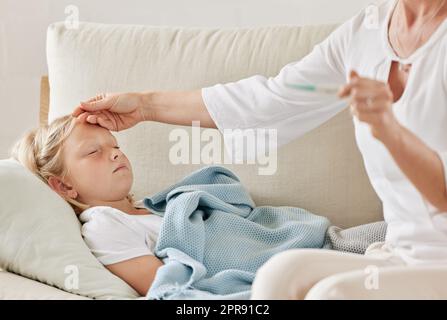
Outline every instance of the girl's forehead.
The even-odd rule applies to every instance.
[[[109,130],[104,128],[99,125],[95,124],[85,123],[86,122],[81,123],[77,122],[75,126],[75,131],[77,131],[78,135],[90,136],[94,137],[99,136],[109,137],[113,137],[113,136]]]
[[[116,139],[109,130],[97,125],[85,123],[77,123],[73,130],[68,139],[72,141],[73,143],[78,144],[82,142],[95,141],[116,141]]]

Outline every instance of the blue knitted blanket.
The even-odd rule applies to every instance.
[[[218,166],[209,166],[195,171],[167,189],[144,199],[144,205],[154,213],[164,217],[154,254],[165,262],[158,270],[153,283],[146,296],[149,299],[249,299],[251,286],[257,270],[270,258],[275,254],[291,248],[323,248],[329,221],[324,217],[315,215],[303,209],[292,207],[256,206],[236,175],[226,168]]]

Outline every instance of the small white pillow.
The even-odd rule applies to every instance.
[[[83,240],[81,234],[81,225],[71,206],[48,186],[13,158],[0,161],[0,268],[7,270],[75,294],[97,299],[131,299],[139,297],[138,293],[126,283],[106,269],[93,255]]]

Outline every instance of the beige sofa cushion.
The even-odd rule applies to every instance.
[[[90,300],[89,298],[79,295],[69,293],[48,285],[35,281],[26,278],[15,274],[3,271],[0,271],[0,300],[37,300],[35,299],[44,300]]]
[[[283,66],[306,55],[314,45],[324,39],[336,26],[331,25],[298,27],[294,26],[278,26],[248,29],[203,29],[156,27],[83,23],[75,30],[66,29],[63,23],[55,23],[48,28],[47,53],[51,93],[49,119],[69,113],[82,100],[102,92],[157,90],[187,90],[236,80],[256,74],[275,76]],[[276,174],[269,176],[260,176],[256,165],[225,165],[239,175],[258,205],[287,205],[303,207],[315,213],[327,216],[334,223],[341,227],[347,227],[382,219],[381,205],[366,176],[361,158],[354,141],[352,120],[347,110],[341,113],[318,129],[280,149],[278,156],[278,168]],[[175,143],[168,140],[169,134],[176,126],[156,123],[144,123],[124,132],[116,133],[121,145],[133,164],[135,179],[133,190],[137,199],[156,192],[203,165],[174,165],[169,162],[169,149]]]

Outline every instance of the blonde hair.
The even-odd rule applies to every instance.
[[[22,138],[15,144],[11,150],[11,157],[15,159],[39,178],[48,185],[48,181],[51,176],[55,176],[63,178],[69,173],[66,167],[65,169],[62,153],[64,143],[75,127],[75,117],[68,115],[56,119],[48,125],[44,125],[34,129],[24,134]],[[77,215],[83,211],[91,207],[91,206],[68,197],[64,198],[72,207]],[[130,202],[134,204],[133,194],[129,194],[127,197]]]

